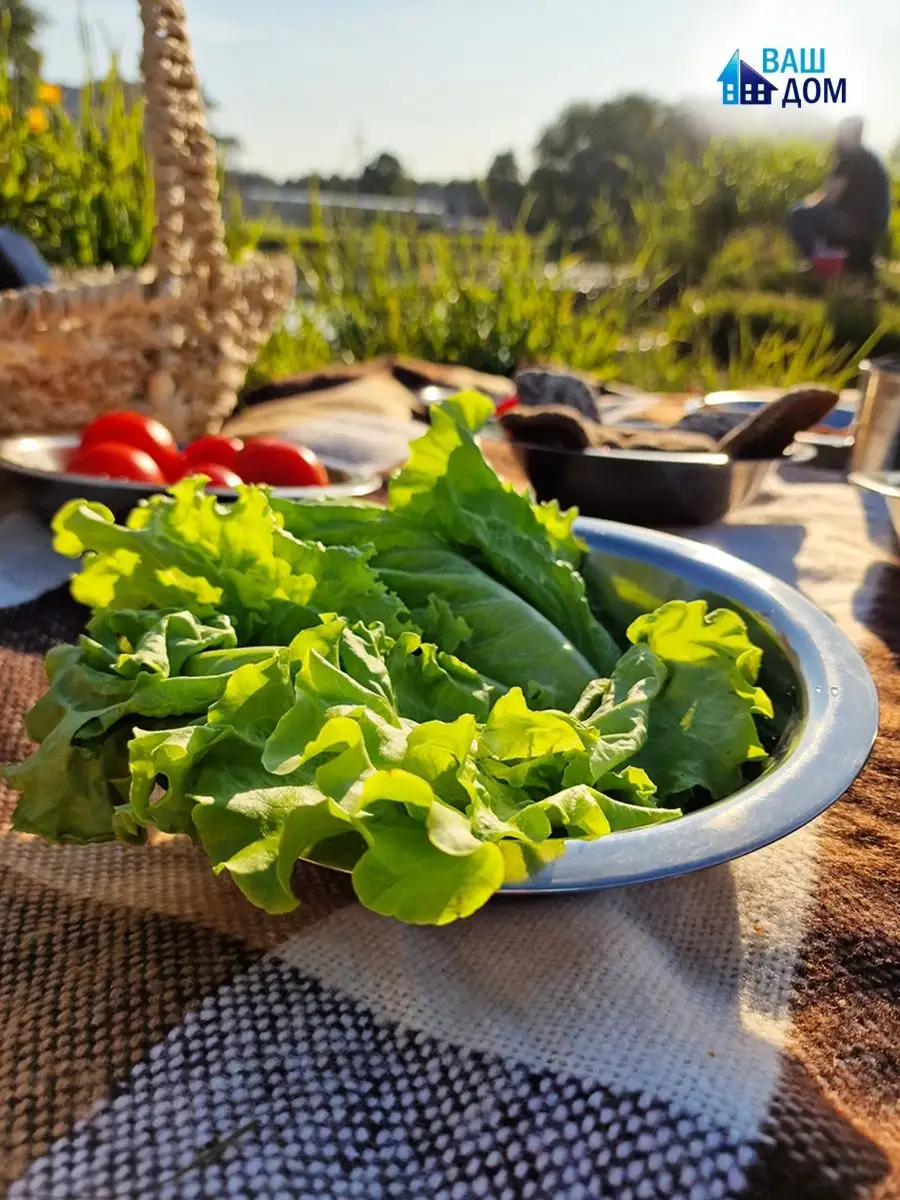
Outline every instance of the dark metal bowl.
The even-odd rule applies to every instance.
[[[80,443],[76,435],[20,436],[0,440],[0,469],[5,481],[20,493],[25,504],[44,520],[49,520],[63,504],[75,498],[102,503],[117,515],[129,511],[138,501],[166,490],[165,486],[65,473],[67,455]],[[272,496],[289,499],[320,499],[326,497],[358,498],[370,495],[380,488],[382,481],[375,472],[352,472],[325,464],[330,480],[328,486],[299,488],[271,488]],[[209,489],[223,499],[233,498],[234,494],[230,489]]]
[[[667,528],[683,528],[716,523],[730,511],[753,501],[770,473],[779,462],[798,462],[811,460],[812,451],[793,446],[781,460],[733,460],[724,454],[600,449],[577,451],[556,449],[520,443],[510,443],[540,500],[556,499],[565,508],[576,506],[583,515],[634,525]]]

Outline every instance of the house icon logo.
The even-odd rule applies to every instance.
[[[779,88],[739,57],[740,53],[736,50],[717,79],[722,86],[722,104],[727,105],[771,105],[773,95]]]

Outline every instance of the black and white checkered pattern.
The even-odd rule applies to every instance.
[[[180,1200],[234,1196],[336,1200],[529,1200],[617,1197],[621,1200],[714,1200],[740,1193],[752,1152],[732,1144],[727,1134],[699,1118],[680,1114],[647,1094],[622,1093],[439,1042],[426,1034],[377,1019],[364,1006],[269,958],[211,997],[139,1065],[108,1104],[55,1147],[9,1194],[11,1200],[75,1197]]]

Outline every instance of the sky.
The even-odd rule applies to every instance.
[[[897,77],[897,48],[900,44],[900,4],[892,0],[750,0],[734,5],[711,0],[424,0],[187,0],[189,27],[202,82],[221,107],[214,118],[219,132],[236,135],[245,146],[239,165],[285,179],[310,172],[355,174],[362,163],[384,149],[396,153],[410,173],[418,178],[483,177],[496,151],[513,148],[526,168],[539,134],[570,101],[600,102],[627,91],[643,91],[669,101],[697,102],[720,114],[718,75],[736,47],[752,65],[760,66],[763,46],[825,48],[827,76],[846,76],[848,105],[829,112],[865,117],[868,143],[883,152],[900,140],[900,84]],[[78,12],[83,12],[93,33],[95,63],[106,64],[110,47],[120,53],[125,75],[136,77],[140,35],[136,0],[43,0],[52,21],[41,37],[47,79],[73,85],[85,77],[84,55],[77,37]],[[730,112],[731,128],[757,129],[761,114],[744,107]],[[780,107],[763,114],[773,129],[790,120]],[[808,110],[818,123],[830,110]]]

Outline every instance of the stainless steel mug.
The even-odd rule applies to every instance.
[[[900,356],[876,360],[861,364],[861,402],[854,432],[855,438],[851,459],[851,473],[900,472]]]

